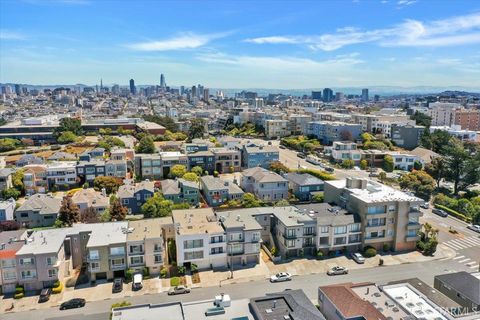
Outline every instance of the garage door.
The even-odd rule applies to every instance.
[[[258,257],[256,256],[248,256],[247,259],[247,264],[254,264],[258,263]]]
[[[107,274],[106,272],[102,272],[100,273],[96,273],[95,276],[96,280],[103,280],[107,279]]]
[[[6,284],[2,286],[2,289],[3,293],[11,293],[15,292],[15,289],[16,285],[14,284]]]
[[[242,261],[241,258],[242,257],[232,257],[232,260],[231,260],[234,266],[235,265],[240,265]]]

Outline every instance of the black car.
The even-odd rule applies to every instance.
[[[60,305],[60,310],[64,310],[76,308],[84,307],[86,303],[86,300],[81,298],[75,298],[65,302]]]
[[[305,159],[306,157],[307,156],[303,153],[297,153],[297,157],[300,158]]]
[[[42,290],[40,294],[38,302],[41,303],[48,301],[50,297],[52,290],[51,288],[42,289]]]
[[[447,217],[448,215],[448,213],[443,210],[435,208],[435,209],[432,210],[433,213],[442,217]]]
[[[121,278],[115,278],[113,282],[112,289],[112,293],[118,293],[122,291],[123,289],[123,279]]]

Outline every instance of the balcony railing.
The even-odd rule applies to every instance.
[[[143,255],[145,253],[142,249],[142,251],[131,251],[127,254],[132,255]]]
[[[297,239],[297,235],[295,234],[285,234],[284,232],[283,237],[286,239]]]
[[[110,269],[113,270],[121,270],[126,268],[126,264],[111,264],[111,265]]]

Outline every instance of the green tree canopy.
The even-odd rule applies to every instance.
[[[383,169],[387,172],[392,172],[394,169],[394,161],[393,157],[389,155],[385,155],[383,163]]]
[[[7,138],[3,138],[5,139],[0,139],[0,152],[4,152],[14,150],[21,146],[21,142],[19,140],[15,139]]]
[[[9,188],[2,191],[2,195],[4,199],[8,199],[12,198],[16,200],[21,196],[21,192],[15,188]]]
[[[157,193],[152,197],[147,200],[141,207],[141,211],[145,218],[152,218],[165,217],[170,216],[172,212],[173,202],[169,200],[165,200],[162,196]]]
[[[61,144],[66,144],[71,143],[76,141],[77,137],[73,132],[69,131],[63,131],[57,138],[57,142]]]
[[[462,142],[455,138],[451,138],[449,144],[443,149],[445,156],[446,163],[445,168],[445,179],[454,183],[454,193],[457,195],[458,191],[467,189],[471,185],[480,182],[480,160],[478,155],[472,155],[469,150],[465,149]]]
[[[418,111],[416,111],[414,115],[411,116],[411,120],[415,120],[417,126],[418,125],[428,127],[430,127],[432,119],[431,117],[425,114]]]
[[[417,196],[428,202],[431,196],[431,195],[435,189],[435,181],[427,172],[420,170],[403,175],[399,180],[401,188],[412,190],[415,194]]]
[[[242,198],[242,207],[247,208],[260,207],[264,205],[263,201],[255,197],[255,195],[251,193],[245,193]]]
[[[279,161],[273,161],[275,162],[271,162],[269,168],[270,170],[279,174],[286,173],[290,172],[290,169],[284,165],[284,164]]]
[[[59,123],[59,127],[55,128],[54,132],[54,136],[58,138],[63,132],[69,131],[76,135],[77,136],[82,134],[83,133],[80,119],[74,118],[69,118],[65,117],[67,118],[62,118]]]
[[[205,131],[205,125],[206,123],[204,119],[198,118],[196,118],[191,120],[190,127],[188,133],[188,139],[191,140],[197,138],[203,138]]]
[[[151,135],[144,135],[140,140],[136,150],[137,153],[143,153],[150,154],[155,153],[154,139],[153,138]]]
[[[196,175],[200,177],[201,176],[202,176],[204,172],[202,167],[198,166],[196,166],[191,169],[191,172],[196,174]]]
[[[101,191],[104,187],[106,192],[108,194],[115,193],[122,184],[123,186],[123,182],[121,178],[109,176],[99,176],[94,179],[94,188],[99,191]]]
[[[184,176],[187,172],[186,166],[178,164],[171,167],[169,175],[172,178],[180,178]]]
[[[184,179],[188,181],[197,182],[199,181],[199,176],[196,174],[192,172],[188,172],[186,173],[181,177]]]

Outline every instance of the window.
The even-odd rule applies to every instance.
[[[346,244],[346,239],[348,238],[344,237],[338,237],[334,238],[334,245],[342,245]]]
[[[143,245],[131,245],[130,248],[129,252],[132,254],[133,253],[142,253],[143,251]]]
[[[91,271],[95,271],[100,269],[99,263],[97,262],[90,262],[90,269]]]
[[[242,233],[233,233],[231,234],[230,235],[230,241],[242,241],[243,237],[242,238]]]
[[[203,251],[193,251],[191,252],[184,252],[184,260],[190,260],[199,259],[203,259]]]
[[[351,225],[350,226],[350,232],[359,232],[361,228],[361,227],[360,223],[356,223]]]
[[[16,272],[15,270],[3,270],[2,272],[4,281],[5,280],[16,280],[17,277]]]
[[[408,230],[407,233],[407,237],[416,237],[417,235],[417,231],[415,230]]]
[[[228,246],[228,253],[231,254],[236,254],[243,253],[243,245],[241,244],[232,244]]]
[[[294,247],[295,245],[295,240],[285,240],[285,245],[290,248],[290,247]]]
[[[372,219],[368,219],[367,222],[367,226],[369,227],[384,226],[386,222],[386,219],[384,218],[374,218]]]
[[[367,208],[367,214],[382,214],[386,213],[385,208],[385,206],[372,206]]]
[[[133,265],[143,264],[143,256],[135,256],[130,258],[130,263]]]
[[[122,199],[122,203],[125,205],[128,205],[129,203],[129,199]]]
[[[21,278],[24,279],[31,279],[36,277],[36,271],[34,270],[23,270],[21,273]]]
[[[339,226],[334,228],[334,234],[342,234],[347,233],[347,226]]]
[[[286,232],[287,237],[294,237],[296,236],[296,232],[295,229],[287,229]]]
[[[154,252],[158,252],[162,250],[162,248],[161,244],[156,243],[154,246]]]
[[[303,234],[306,235],[313,235],[314,233],[314,227],[305,227],[304,230]]]
[[[211,250],[210,254],[215,255],[215,254],[219,254],[223,253],[223,247],[214,247],[216,248],[211,248]]]
[[[32,258],[23,258],[21,259],[20,260],[20,265],[33,265],[34,263],[34,259]]]
[[[348,239],[349,244],[353,243],[357,243],[361,241],[361,236],[360,234],[356,234],[354,235],[350,235]]]
[[[114,267],[120,267],[124,266],[125,263],[125,259],[123,258],[120,258],[116,259],[112,259],[111,262],[111,266]]]
[[[50,266],[54,265],[56,263],[57,259],[57,258],[53,256],[51,257],[47,257],[46,260],[47,265]]]
[[[97,260],[101,259],[99,257],[99,251],[97,250],[90,250],[89,253],[89,259],[92,260]]]
[[[327,226],[321,226],[320,229],[321,231],[319,232],[324,233],[328,233],[329,231],[329,227]]]
[[[14,259],[11,259],[7,260],[2,260],[2,265],[1,263],[2,268],[6,268],[15,267],[16,265],[16,261]]]
[[[48,276],[49,278],[56,277],[57,275],[57,270],[55,269],[49,269],[48,272]]]
[[[110,255],[124,255],[125,253],[125,248],[123,247],[112,247],[114,248],[110,248]]]
[[[136,196],[137,201],[140,201],[141,199],[141,194],[139,193],[137,193]]]
[[[254,242],[259,241],[260,237],[260,233],[258,232],[256,232],[252,234],[252,241]]]
[[[203,240],[201,239],[197,240],[185,240],[184,243],[184,249],[190,249],[203,247]]]
[[[162,256],[158,254],[154,255],[154,263],[159,264],[157,263],[162,263]]]

